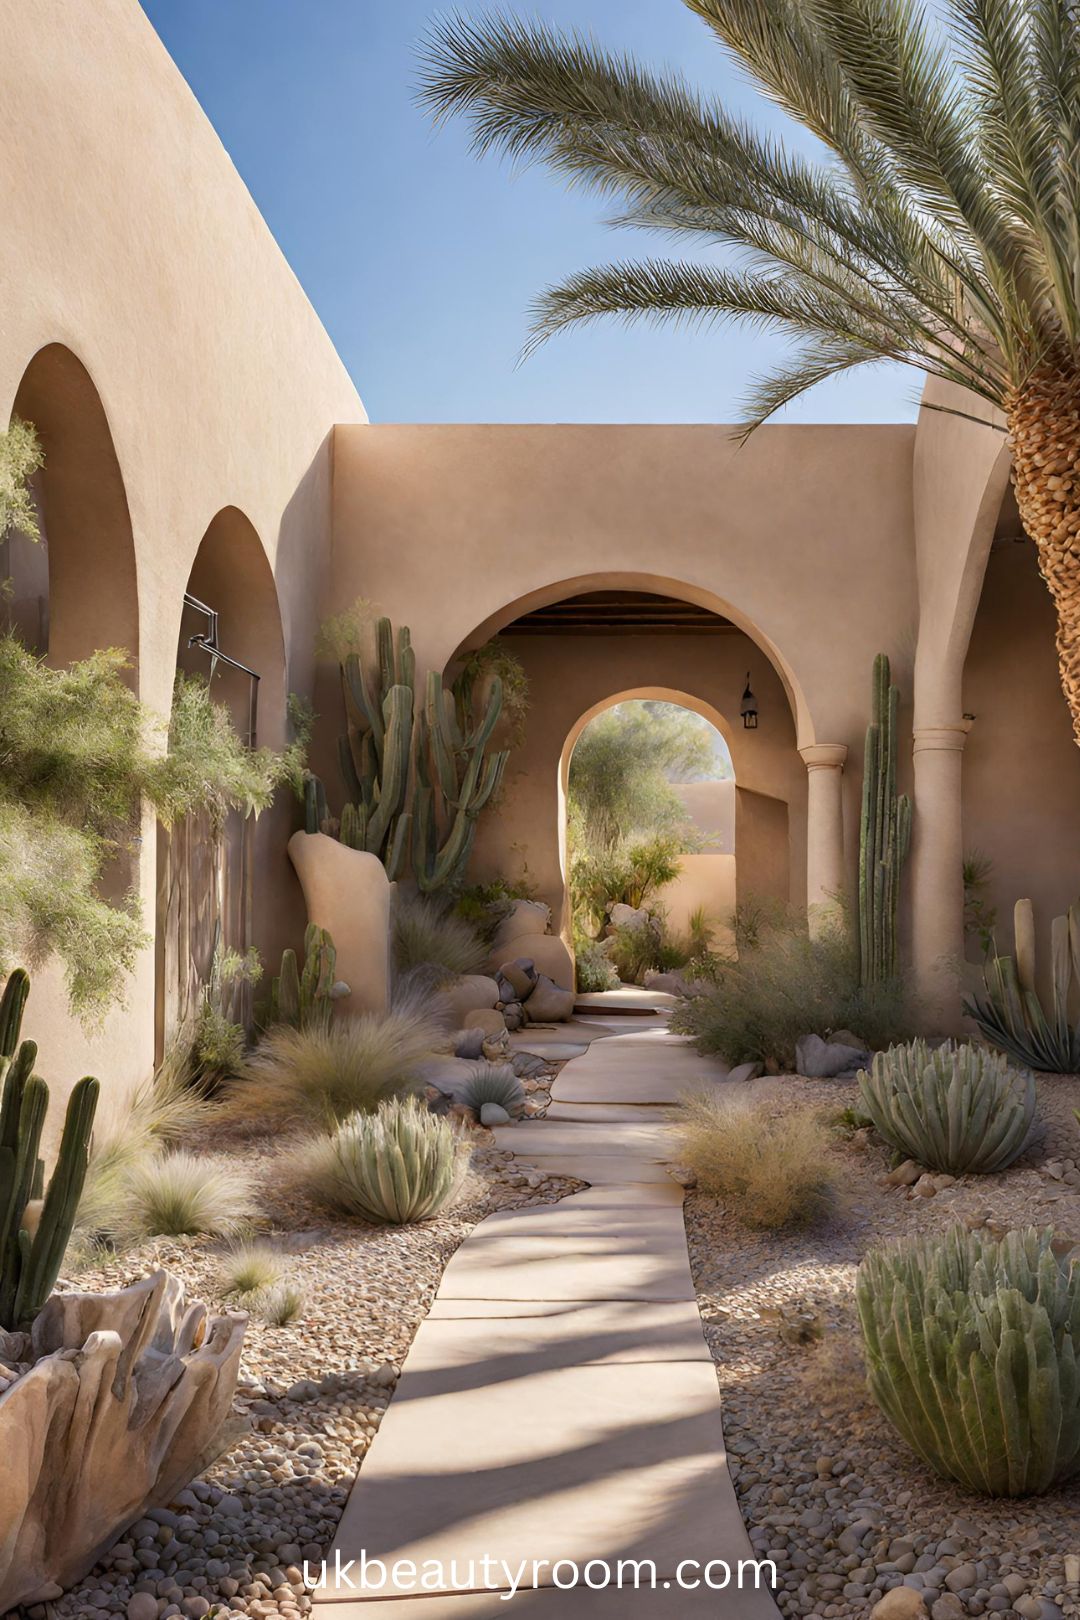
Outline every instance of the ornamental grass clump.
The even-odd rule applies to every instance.
[[[858,1078],[862,1105],[880,1135],[897,1151],[929,1169],[954,1175],[993,1173],[1013,1163],[1030,1143],[1034,1129],[1036,1096],[1032,1073],[1011,1067],[1003,1055],[972,1044],[949,1041],[933,1049],[921,1038],[875,1054],[870,1071],[862,1070]]]
[[[836,1177],[827,1130],[812,1110],[777,1115],[766,1106],[729,1098],[721,1094],[702,1093],[689,1095],[682,1103],[679,1157],[695,1174],[701,1191],[724,1201],[747,1226],[768,1230],[809,1225],[828,1214],[835,1201]]]
[[[1080,1473],[1080,1267],[1064,1264],[1052,1251],[1053,1231],[1025,1228],[998,1241],[955,1225],[944,1237],[917,1239],[866,1255],[859,1269],[856,1289],[871,1395],[905,1440],[931,1467],[975,1493],[1012,1497],[1045,1492]]]
[[[413,1097],[387,1101],[373,1114],[355,1114],[343,1122],[333,1134],[313,1141],[302,1157],[301,1173],[315,1194],[336,1210],[374,1222],[399,1224],[426,1219],[438,1213],[458,1193],[471,1156],[469,1146],[452,1125],[432,1114]]]
[[[474,1073],[461,1089],[460,1101],[478,1113],[485,1104],[497,1104],[513,1119],[520,1118],[524,1112],[526,1100],[525,1087],[510,1065],[489,1062],[476,1064]]]
[[[467,919],[448,909],[437,900],[423,896],[404,896],[400,892],[395,896],[393,922],[393,947],[395,966],[400,974],[425,965],[443,969],[448,978],[484,972],[489,952],[477,928]]]
[[[177,1150],[134,1167],[128,1180],[129,1218],[135,1232],[144,1236],[233,1235],[243,1230],[254,1216],[255,1206],[251,1177],[231,1156]]]

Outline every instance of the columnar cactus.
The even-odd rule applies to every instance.
[[[372,1221],[400,1224],[425,1219],[437,1213],[457,1191],[469,1161],[469,1147],[449,1122],[433,1115],[414,1097],[385,1101],[374,1114],[353,1114],[338,1127],[333,1136],[313,1149],[312,1176],[319,1191],[339,1207]]]
[[[0,1103],[0,1327],[10,1330],[26,1327],[43,1307],[55,1284],[69,1242],[87,1171],[92,1128],[100,1090],[98,1081],[87,1076],[74,1087],[69,1100],[56,1165],[46,1191],[39,1148],[49,1102],[48,1086],[31,1071],[38,1052],[35,1043],[25,1040],[15,1052],[0,1051],[5,1067]],[[13,974],[0,1005],[0,1046],[17,1039],[27,987],[26,977]],[[42,1200],[35,1224],[26,1206]]]
[[[1074,905],[1051,923],[1051,1010],[1048,1018],[1036,987],[1036,962],[1033,906],[1029,899],[1021,899],[1014,908],[1014,956],[995,956],[984,968],[984,994],[972,996],[965,1004],[965,1012],[976,1021],[985,1037],[1014,1059],[1039,1071],[1073,1073],[1080,1070],[1080,1022],[1071,1025],[1068,1011],[1071,987],[1080,977],[1080,907]]]
[[[898,689],[890,684],[890,666],[887,656],[879,653],[874,662],[872,689],[872,719],[867,729],[864,755],[860,842],[859,899],[860,974],[863,985],[894,979],[897,969],[897,919],[900,873],[909,849],[911,825],[911,799],[896,794]]]
[[[378,692],[373,693],[358,654],[350,653],[341,664],[348,728],[340,742],[339,755],[348,798],[336,829],[343,844],[378,855],[392,880],[406,875],[410,858],[416,883],[424,892],[453,888],[462,879],[475,833],[476,819],[500,786],[509,751],[486,752],[502,710],[502,683],[497,677],[490,683],[479,718],[473,719],[472,681],[447,688],[437,673],[428,674],[422,706],[415,690],[415,658],[408,629],[402,626],[395,639],[390,620],[381,617],[376,626]],[[306,831],[332,831],[323,785],[313,776],[306,785]]]
[[[305,930],[303,970],[299,969],[295,951],[287,948],[282,955],[280,974],[272,981],[271,1004],[271,1021],[275,1024],[283,1023],[297,1028],[324,1027],[328,1025],[334,1000],[347,993],[348,987],[335,980],[336,952],[330,933],[313,923]]]
[[[1053,1231],[1017,1230],[998,1242],[955,1225],[944,1237],[919,1239],[866,1255],[858,1271],[856,1294],[872,1395],[902,1436],[932,1468],[974,1492],[1007,1497],[1042,1493],[1080,1473],[1080,1267],[1064,1265],[1052,1251]]]
[[[863,1107],[886,1142],[928,1169],[955,1174],[996,1172],[1013,1163],[1031,1139],[1036,1103],[1034,1081],[1030,1071],[1011,1068],[1002,1055],[968,1043],[947,1042],[933,1049],[920,1039],[875,1054],[870,1071],[862,1070],[858,1078]]]

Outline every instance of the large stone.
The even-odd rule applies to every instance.
[[[468,1014],[477,1010],[493,1010],[499,999],[498,985],[494,979],[484,975],[465,975],[446,986],[443,993],[454,1027],[460,1028],[467,1027]]]
[[[123,1529],[149,1509],[171,1500],[212,1460],[233,1401],[247,1316],[234,1314],[210,1318],[201,1302],[186,1303],[181,1282],[159,1271],[118,1292],[55,1294],[35,1321],[32,1336],[33,1367],[0,1399],[0,1526],[0,1612],[45,1601],[79,1581]]]
[[[527,1020],[536,1023],[549,1023],[569,1020],[573,1014],[575,1002],[574,991],[560,987],[545,974],[541,974],[525,1006]]]
[[[502,962],[499,968],[499,979],[508,983],[514,993],[513,999],[524,1001],[531,995],[537,983],[538,973],[534,961],[526,957],[519,957],[511,961]]]
[[[521,936],[513,941],[513,958],[531,960],[538,973],[545,974],[561,987],[567,989],[574,989],[575,979],[572,955],[564,941],[557,935],[530,934]],[[508,952],[504,949],[494,951],[489,963],[493,971],[501,970],[502,964],[511,959]]]
[[[296,832],[289,841],[288,852],[304,892],[308,920],[327,930],[335,943],[337,976],[349,986],[351,994],[334,1002],[337,1010],[350,1014],[385,1011],[389,1003],[391,976],[391,910],[393,890],[381,861],[367,852],[355,850],[324,834]]]
[[[493,949],[504,957],[508,954],[520,954],[515,948],[512,953],[506,949],[522,935],[546,935],[551,927],[551,908],[543,902],[524,899],[519,899],[513,902],[510,910],[497,929],[493,942]]]
[[[853,1047],[841,1042],[827,1042],[814,1033],[800,1038],[796,1045],[796,1071],[801,1075],[813,1078],[829,1078],[853,1072],[870,1062],[870,1054],[865,1048]]]
[[[612,927],[617,928],[640,929],[654,926],[655,920],[651,912],[642,907],[636,907],[620,902],[612,906],[609,914]]]
[[[479,1028],[485,1035],[498,1036],[506,1031],[506,1023],[504,1017],[495,1007],[474,1009],[465,1016],[462,1028],[467,1029]]]
[[[912,1587],[897,1586],[883,1596],[871,1611],[871,1620],[928,1620],[928,1611],[919,1591]]]

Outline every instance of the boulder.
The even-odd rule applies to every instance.
[[[883,1596],[871,1611],[871,1620],[929,1620],[929,1613],[919,1591],[915,1588],[901,1585],[894,1588]]]
[[[526,1001],[535,987],[539,975],[532,959],[523,957],[500,964],[498,976],[501,988],[504,983],[510,986],[514,994],[514,999]]]
[[[297,832],[289,839],[288,852],[304,892],[308,921],[328,930],[336,950],[336,971],[349,994],[335,1000],[335,1007],[348,1013],[385,1012],[389,1003],[391,976],[391,910],[393,889],[382,863],[375,855],[352,849],[325,834]]]
[[[653,926],[655,921],[653,914],[643,907],[633,907],[625,903],[617,902],[611,907],[609,915],[611,927],[618,928],[640,929]]]
[[[546,975],[540,975],[536,985],[525,1007],[525,1016],[532,1023],[566,1021],[572,1017],[576,998],[574,991],[560,987]]]
[[[557,935],[532,934],[521,937],[514,942],[516,958],[531,960],[537,972],[546,975],[562,988],[573,989],[575,980],[572,954],[564,941]],[[490,960],[493,970],[499,970],[508,958],[505,951]]]
[[[680,997],[686,995],[687,991],[686,979],[680,970],[663,971],[649,969],[644,973],[643,988]]]
[[[727,1076],[727,1081],[738,1082],[748,1082],[756,1079],[764,1073],[763,1063],[754,1061],[741,1064],[730,1070]]]
[[[481,1029],[485,1035],[498,1036],[506,1030],[506,1024],[502,1014],[495,1007],[489,1008],[478,1008],[467,1014],[463,1023],[463,1029]]]
[[[504,957],[510,953],[507,948],[522,935],[530,934],[545,935],[551,928],[551,908],[543,902],[524,899],[518,899],[513,902],[509,911],[500,923],[493,940],[493,949]],[[519,954],[515,949],[512,954]]]
[[[0,1446],[5,1463],[0,1484],[0,1612],[49,1601],[79,1581],[120,1533],[149,1509],[170,1501],[217,1455],[234,1396],[247,1317],[241,1313],[210,1317],[202,1303],[187,1301],[180,1281],[159,1271],[119,1291],[93,1294],[74,1292],[53,1295],[35,1321],[31,1335],[32,1367],[10,1386],[0,1402]]]
[[[483,975],[465,975],[446,985],[442,991],[454,1028],[464,1028],[468,1014],[479,1009],[493,1010],[499,1000],[499,988],[494,979]]]
[[[454,1039],[453,1053],[456,1058],[476,1061],[482,1057],[485,1033],[482,1028],[473,1027],[460,1030]]]
[[[829,1078],[853,1073],[870,1062],[870,1053],[864,1048],[850,1046],[844,1043],[824,1040],[815,1033],[801,1037],[796,1044],[796,1073],[813,1078]]]
[[[519,1002],[508,1002],[502,1006],[502,1014],[508,1031],[513,1031],[521,1028],[525,1021],[524,1006]]]

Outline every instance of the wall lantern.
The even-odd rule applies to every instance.
[[[747,672],[746,686],[742,695],[740,710],[744,729],[756,729],[758,725],[758,713],[757,702],[750,685],[750,673]]]

